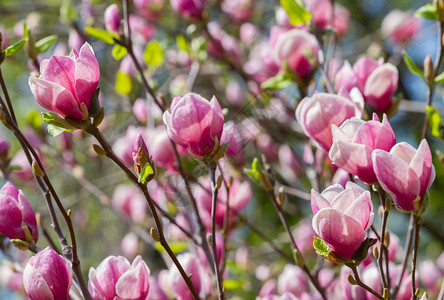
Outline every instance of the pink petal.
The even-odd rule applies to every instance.
[[[316,233],[341,257],[350,259],[361,244],[365,238],[365,233],[361,225],[354,219],[332,208],[326,208],[319,211],[313,218],[313,227]]]
[[[357,199],[363,194],[364,194],[365,190],[356,185],[356,187],[352,186],[348,183],[347,182],[346,189],[335,197],[331,203],[331,207],[337,209],[338,211],[345,212],[352,204]]]
[[[75,70],[75,62],[70,57],[62,56],[52,56],[49,60],[44,66],[44,72],[42,72],[39,79],[49,81],[61,86],[74,95],[75,95],[75,76],[74,78]]]
[[[22,191],[20,191],[18,197],[18,201],[21,207],[22,217],[23,215],[23,220],[28,227],[30,228],[32,237],[35,242],[37,242],[38,238],[38,231],[36,219],[35,214],[28,201],[24,195]]]
[[[400,158],[410,165],[411,161],[416,154],[417,150],[411,145],[405,142],[401,142],[392,147],[390,151],[390,153]]]
[[[378,110],[384,112],[388,109],[392,102],[391,98],[393,94],[396,90],[398,85],[398,70],[392,64],[386,63],[375,70],[369,77],[365,85],[364,93],[366,102]]]
[[[330,204],[328,200],[324,198],[321,194],[317,193],[316,191],[312,189],[311,192],[311,205],[313,214],[316,215],[316,214],[320,209],[330,207]]]
[[[360,223],[364,230],[371,226],[370,219],[372,222],[373,216],[372,212],[373,210],[371,199],[370,191],[366,191],[357,198],[351,204],[343,213],[351,217]]]
[[[368,57],[361,57],[353,66],[353,71],[355,72],[356,76],[360,82],[364,83],[362,84],[364,85],[368,79],[368,78],[373,71],[379,66],[378,62]]]
[[[23,281],[25,290],[27,294],[31,300],[53,300],[54,298],[52,293],[48,285],[45,280],[39,272],[38,270],[28,263],[25,268],[23,275]]]
[[[344,88],[348,91],[348,93],[353,89],[351,88],[356,87],[361,91],[363,91],[364,87],[364,82],[366,81],[360,81],[360,80],[353,70],[348,61],[347,60],[339,71],[336,76],[336,86],[338,91]]]
[[[363,181],[367,183],[371,183],[376,182],[376,177],[373,170],[371,155],[373,150],[368,146],[360,144],[354,143],[348,143],[340,140],[332,144],[329,154],[330,159],[334,162],[334,164],[346,171],[359,177]]]
[[[413,202],[419,194],[420,190],[420,183],[417,175],[404,160],[383,150],[375,150],[372,157],[374,169],[379,182],[384,190],[388,192],[393,198],[393,199],[398,206],[405,210],[414,210]]]
[[[67,116],[76,119],[82,119],[82,113],[79,107],[77,102],[72,94],[66,89],[60,85],[52,82],[41,79],[30,77],[29,79],[29,83],[31,90],[35,97],[38,103],[43,107],[51,111],[55,112],[59,114],[63,117]]]
[[[134,300],[145,300],[148,295],[149,289],[149,275],[148,268],[142,260],[136,267],[129,270],[122,275],[119,279],[116,284],[116,293],[121,299]]]
[[[414,170],[417,175],[419,179],[420,185],[420,191],[419,195],[422,199],[430,185],[430,180],[432,173],[433,166],[431,152],[427,142],[424,138],[420,144],[409,166]]]
[[[78,58],[75,61],[75,92],[77,99],[79,103],[85,103],[87,108],[89,108],[91,97],[97,88],[100,77],[100,69],[92,47],[86,42],[81,48]]]

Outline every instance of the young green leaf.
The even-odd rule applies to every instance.
[[[428,84],[426,79],[423,73],[419,68],[413,61],[409,56],[406,51],[401,52],[403,53],[404,61],[410,71],[414,74],[416,74],[420,76],[426,84]]]
[[[415,16],[418,18],[424,18],[432,20],[437,20],[439,19],[438,2],[437,0],[434,0],[432,4],[427,4],[421,7],[415,11]]]
[[[292,82],[291,78],[286,74],[288,73],[280,72],[275,76],[268,79],[261,84],[261,88],[263,89],[274,90],[278,90],[282,89],[286,87]]]
[[[120,39],[118,35],[114,33],[101,29],[90,27],[86,27],[85,29],[88,34],[93,37],[106,43],[110,44],[114,44],[115,42],[115,40],[119,40]]]
[[[187,249],[188,248],[188,244],[187,243],[183,241],[179,241],[175,242],[173,241],[169,241],[168,243],[173,253],[177,254]],[[163,247],[159,242],[155,242],[157,243],[154,243],[154,247],[157,251],[162,253],[166,253],[166,251]]]
[[[47,127],[48,133],[55,138],[56,137],[60,134],[64,132],[64,131],[68,131],[70,132],[73,130],[67,130],[64,128],[59,127],[54,125],[48,124]]]
[[[112,55],[115,60],[121,60],[127,53],[127,49],[121,45],[115,44],[112,50]]]
[[[21,40],[16,43],[12,45],[11,45],[5,49],[4,48],[4,52],[5,56],[11,56],[18,52],[24,46],[26,42],[25,40]]]
[[[176,41],[178,49],[186,52],[189,53],[190,51],[187,40],[185,38],[183,35],[179,35],[176,37]]]
[[[154,171],[152,167],[149,163],[146,163],[142,170],[141,170],[138,181],[140,184],[140,182],[145,184],[146,182],[147,184],[148,177],[154,174]]]
[[[44,121],[50,125],[51,125],[65,129],[70,130],[74,130],[78,128],[68,123],[68,121],[64,119],[55,113],[46,112],[41,114]]]
[[[318,254],[319,255],[324,258],[328,258],[329,252],[327,244],[321,239],[314,236],[313,245],[314,248]]]
[[[437,83],[444,83],[444,72],[442,72],[442,73],[435,77],[434,82]]]
[[[435,108],[431,106],[427,106],[426,109],[427,114],[428,118],[428,121],[430,129],[432,135],[438,137],[442,137],[443,124],[442,119],[439,113]]]
[[[163,50],[158,41],[154,40],[152,40],[146,47],[143,56],[144,62],[149,66],[155,68],[161,65],[164,61],[164,59]]]
[[[123,95],[127,95],[131,92],[132,88],[132,80],[130,76],[130,75],[127,74],[120,71],[118,71],[116,75],[116,77],[115,88],[118,93]]]
[[[280,2],[282,7],[284,8],[289,18],[289,20],[291,24],[296,26],[297,25],[304,24],[311,20],[311,14],[306,8],[303,2],[298,0],[297,1],[293,0],[281,0]]]
[[[35,42],[35,48],[38,54],[39,53],[43,53],[47,52],[57,39],[57,35],[49,35]]]

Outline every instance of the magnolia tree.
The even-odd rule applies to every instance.
[[[442,228],[444,181],[444,127],[441,119],[444,73],[440,73],[444,49],[444,0],[421,4],[409,0],[398,3],[320,0],[283,0],[279,2],[256,0],[126,0],[115,2],[77,1],[32,1],[27,2],[2,1],[0,37],[0,115],[3,125],[0,143],[0,167],[3,185],[0,191],[0,283],[8,299],[26,297],[33,299],[104,299],[108,300],[183,299],[444,299],[444,236]]]

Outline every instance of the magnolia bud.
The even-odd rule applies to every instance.
[[[430,55],[429,56],[428,54],[424,60],[424,74],[427,79],[429,84],[433,83],[434,77],[434,68],[432,59]]]

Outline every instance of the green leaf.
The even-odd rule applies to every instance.
[[[187,249],[188,248],[188,244],[186,242],[182,241],[179,241],[175,242],[172,241],[168,242],[169,245],[174,254],[177,254]],[[157,251],[162,253],[166,253],[166,251],[163,247],[159,242],[155,242],[157,243],[154,243],[154,247]]]
[[[329,252],[327,244],[321,239],[314,236],[313,245],[313,246],[316,251],[321,257],[328,258],[329,254]]]
[[[441,116],[435,108],[431,106],[427,106],[426,109],[430,130],[432,135],[438,137],[442,137],[443,124]]]
[[[26,42],[26,40],[21,40],[10,46],[5,49],[4,48],[4,52],[5,56],[11,56],[18,52],[24,46]]]
[[[297,25],[304,24],[311,20],[311,14],[306,8],[302,1],[301,2],[293,0],[281,0],[280,2],[282,7],[284,8],[289,18],[289,20],[291,24],[296,26]]]
[[[185,38],[183,35],[179,35],[177,36],[176,37],[176,41],[178,49],[184,51],[188,53],[190,53],[190,51],[187,40]]]
[[[112,55],[115,60],[121,60],[127,53],[127,49],[121,45],[115,44],[112,50]]]
[[[145,63],[149,66],[155,68],[162,64],[164,61],[163,49],[162,48],[157,40],[153,40],[149,43],[148,43],[144,51],[143,58]]]
[[[48,133],[52,135],[54,137],[56,137],[63,132],[67,130],[65,129],[54,125],[48,124],[47,127]]]
[[[444,72],[442,72],[442,73],[435,77],[434,82],[437,83],[444,83]]]
[[[401,52],[403,53],[404,61],[410,71],[414,74],[416,74],[420,76],[426,84],[428,84],[426,79],[423,73],[419,68],[408,55],[406,51]]]
[[[203,61],[207,59],[208,55],[206,48],[207,48],[207,41],[205,37],[201,36],[198,37],[193,39],[192,40],[190,45],[191,51],[192,53],[196,55],[196,57],[199,61]]]
[[[432,4],[427,4],[421,7],[415,11],[415,16],[418,18],[424,18],[432,20],[437,20],[439,19],[439,15],[438,6],[437,0],[434,0]]]
[[[131,92],[132,88],[132,80],[130,76],[130,75],[127,74],[120,71],[118,71],[116,75],[116,77],[115,88],[118,93],[123,95],[127,95]]]
[[[254,158],[253,162],[252,163],[252,168],[250,169],[245,169],[246,174],[248,175],[256,182],[260,185],[262,185],[263,180],[262,175],[262,170],[260,166],[257,158]]]
[[[106,43],[111,44],[115,44],[115,40],[119,40],[120,39],[118,35],[114,33],[101,29],[90,27],[86,27],[85,29],[88,34],[93,37]]]
[[[73,130],[77,129],[77,128],[69,124],[66,120],[54,113],[46,112],[47,113],[42,113],[43,120],[47,123],[54,126],[63,128],[69,130]]]
[[[227,280],[223,280],[223,286],[228,290],[235,290],[242,289],[244,285],[244,282],[239,280],[225,279]]]
[[[49,35],[35,42],[35,46],[37,53],[43,53],[47,52],[57,39],[57,35]]]
[[[155,173],[152,167],[149,163],[146,163],[142,170],[141,171],[139,175],[138,183],[146,183],[149,176]]]
[[[288,86],[292,81],[292,80],[287,74],[287,73],[280,72],[275,76],[268,79],[261,84],[261,88],[263,89],[274,90],[279,90],[284,88]]]
[[[61,19],[65,21],[66,23],[70,23],[74,22],[78,20],[79,16],[78,12],[76,8],[71,2],[70,0],[64,0],[62,5],[60,7],[60,15]]]

